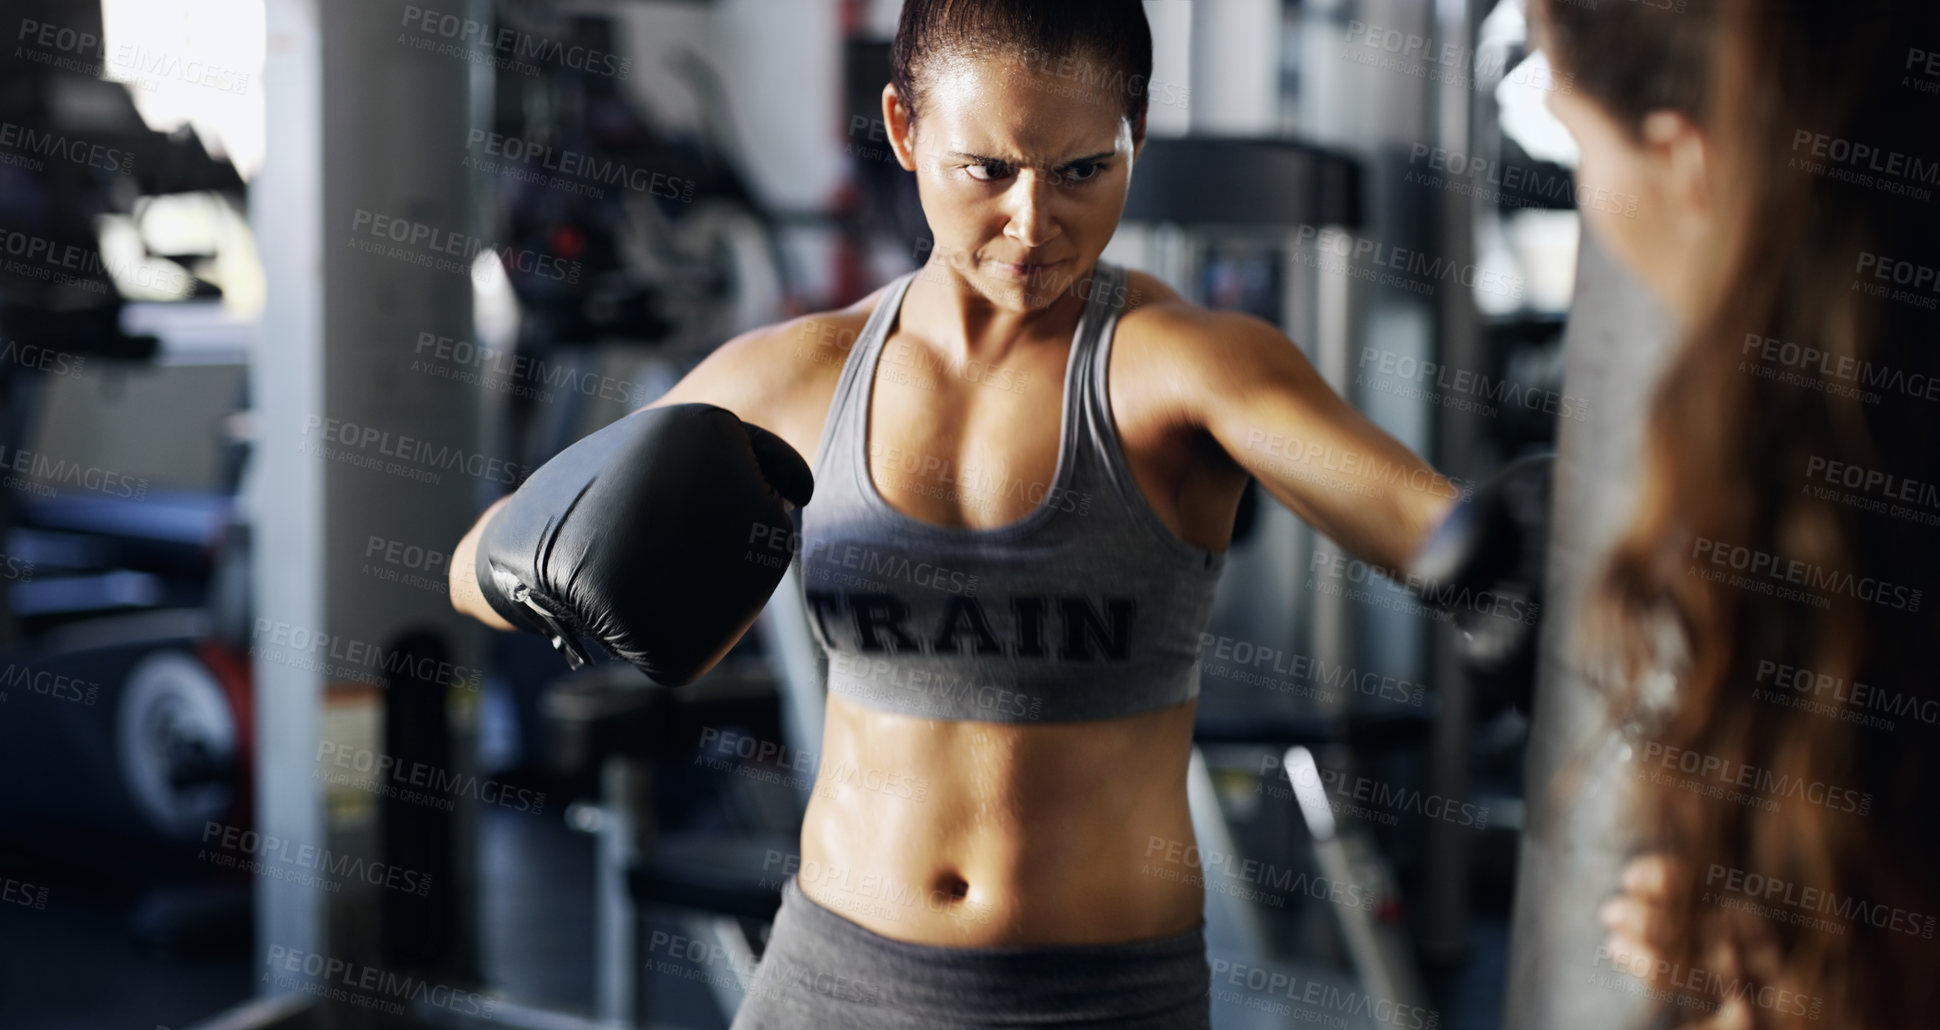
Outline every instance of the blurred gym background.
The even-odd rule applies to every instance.
[[[653,399],[713,347],[743,329],[850,302],[925,259],[929,241],[911,180],[891,159],[878,114],[897,0],[0,0],[0,407],[0,1027],[726,1027],[756,960],[813,777],[822,688],[793,581],[722,668],[691,687],[661,691],[624,665],[568,672],[542,640],[489,633],[451,613],[443,590],[450,548],[481,509],[570,442]],[[1521,0],[1147,0],[1156,46],[1147,149],[1111,259],[1154,272],[1197,301],[1278,322],[1354,404],[1457,480],[1476,480],[1518,455],[1565,446],[1621,468],[1623,415],[1662,327],[1579,241],[1578,197],[1567,142],[1542,107],[1561,82],[1529,48]],[[1430,615],[1255,491],[1244,510],[1207,643],[1191,797],[1206,868],[1217,1027],[1554,1026],[1525,1000],[1559,990],[1530,966],[1550,934],[1547,876],[1571,859],[1525,849],[1527,783],[1555,763],[1530,741],[1537,684],[1570,719],[1568,672],[1545,660],[1536,612],[1568,607],[1567,589],[1521,616],[1459,629]],[[1315,761],[1322,802],[1291,789],[1288,748]],[[1559,483],[1583,513],[1607,510],[1609,497]],[[1570,546],[1587,552],[1603,523],[1588,518]],[[1363,905],[1310,885],[1352,882]]]

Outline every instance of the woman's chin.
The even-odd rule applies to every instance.
[[[979,277],[984,281],[987,296],[1009,308],[1032,311],[1050,307],[1071,287],[1071,278],[1063,261],[1052,265],[1031,267],[1026,271],[1019,271],[1020,266],[1002,266],[994,270],[986,266],[985,274]]]

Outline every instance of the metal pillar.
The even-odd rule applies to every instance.
[[[1420,949],[1431,960],[1458,961],[1466,954],[1472,853],[1476,836],[1472,829],[1433,819],[1427,825],[1427,851],[1434,856],[1424,879]],[[1436,790],[1452,800],[1468,797],[1474,704],[1468,676],[1459,668],[1448,633],[1432,633],[1429,662],[1439,695],[1439,715],[1430,749],[1430,780]],[[1453,368],[1487,368],[1475,297],[1471,291],[1451,287],[1438,293],[1438,359]],[[1477,94],[1468,77],[1475,73],[1472,60],[1463,74],[1438,82],[1431,140],[1445,150],[1474,153],[1473,128]],[[1481,429],[1473,415],[1445,405],[1435,414],[1437,466],[1459,476],[1477,477],[1500,459],[1480,453]],[[1475,263],[1476,210],[1483,202],[1479,197],[1443,197],[1437,243],[1444,259],[1467,268]],[[1433,24],[1436,38],[1457,43],[1470,54],[1480,20],[1492,3],[1476,0],[1436,0]]]
[[[1474,93],[1460,66],[1450,69],[1364,45],[1372,33],[1397,33],[1456,47],[1472,40],[1478,20],[1472,0],[1313,0],[1302,7],[1300,107],[1294,119],[1307,139],[1359,153],[1370,168],[1366,222],[1353,230],[1356,245],[1416,248],[1459,268],[1474,263],[1473,203],[1451,195],[1426,195],[1404,179],[1411,148],[1420,143],[1469,153]],[[1441,283],[1430,297],[1358,282],[1348,283],[1345,313],[1328,312],[1328,324],[1345,324],[1344,353],[1329,353],[1325,336],[1316,363],[1347,399],[1401,441],[1453,476],[1468,478],[1481,472],[1475,419],[1456,410],[1357,388],[1352,363],[1363,346],[1461,368],[1482,368],[1474,297],[1457,283]],[[1418,617],[1348,603],[1343,596],[1315,596],[1312,653],[1330,661],[1367,662],[1417,675],[1435,686],[1440,715],[1430,750],[1428,780],[1435,792],[1456,800],[1466,794],[1471,728],[1469,691],[1445,641]],[[1466,941],[1469,853],[1474,832],[1432,820],[1424,829],[1428,863],[1419,902],[1418,940],[1425,959],[1459,960]],[[1316,549],[1338,549],[1317,539]]]

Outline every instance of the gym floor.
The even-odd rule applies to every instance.
[[[160,947],[137,931],[141,895],[109,878],[49,860],[0,855],[17,880],[48,888],[46,909],[0,904],[0,1026],[10,1030],[187,1027],[248,997],[254,987],[244,922],[234,913],[210,922],[210,930],[174,947]],[[593,1002],[594,901],[592,876],[594,838],[570,830],[560,818],[538,818],[489,807],[479,825],[479,880],[492,886],[480,898],[480,971],[498,994],[523,1005],[586,1012]],[[1499,1025],[1499,993],[1506,971],[1506,922],[1484,913],[1471,924],[1473,951],[1448,984],[1450,1003],[1441,1009],[1446,1030],[1481,1030]],[[700,979],[652,977],[649,1015],[655,1027],[718,1030],[727,1025]]]
[[[159,949],[140,938],[134,918],[140,899],[137,893],[107,878],[56,863],[0,854],[12,878],[46,889],[46,909],[0,904],[0,1026],[12,1030],[78,1030],[82,1028],[179,1028],[189,1026],[253,993],[247,936],[239,934],[213,947]]]
[[[47,889],[47,908],[0,905],[0,1026],[10,1030],[188,1027],[249,997],[254,992],[246,922],[232,918],[224,931],[181,947],[164,947],[144,938],[136,927],[141,895],[93,872],[63,872],[58,862],[0,855],[15,880]],[[585,1011],[593,1000],[593,838],[569,830],[560,819],[539,819],[491,808],[480,822],[479,881],[496,886],[481,896],[481,970],[498,994],[528,1006]],[[726,1026],[701,983],[674,978],[655,978],[651,1017],[657,1025],[695,1030],[716,1030]]]

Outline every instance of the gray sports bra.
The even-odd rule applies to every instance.
[[[999,494],[1024,496],[1038,506],[1019,520],[993,528],[946,527],[909,517],[886,503],[871,479],[866,426],[878,360],[915,272],[893,283],[847,356],[820,441],[813,500],[801,510],[801,540],[795,556],[816,638],[829,655],[829,691],[870,708],[928,718],[1013,723],[1108,719],[1173,706],[1199,694],[1198,651],[1225,555],[1188,546],[1149,508],[1125,461],[1109,410],[1106,380],[1110,346],[1124,294],[1125,270],[1099,263],[1067,359],[1057,469],[1048,487],[987,470],[962,469],[957,488],[984,505]],[[899,462],[922,460],[879,446],[872,462],[880,474],[893,475]]]

